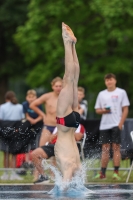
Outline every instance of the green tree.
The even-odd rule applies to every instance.
[[[0,3],[0,103],[4,103],[4,96],[9,87],[9,80],[12,78],[19,77],[26,73],[23,69],[25,65],[22,54],[19,53],[19,49],[17,45],[15,43],[13,37],[16,31],[16,27],[20,26],[18,25],[23,25],[26,18],[27,10],[27,6],[29,2],[29,0],[1,0]]]
[[[88,1],[84,0],[69,1],[65,0],[56,0],[55,2],[51,0],[47,1],[39,0],[31,0],[29,7],[28,18],[27,22],[22,26],[18,27],[17,32],[15,36],[15,40],[20,47],[22,53],[24,54],[27,65],[30,66],[30,72],[27,77],[27,82],[33,87],[43,85],[47,86],[53,77],[58,76],[56,75],[62,76],[64,71],[64,52],[61,34],[61,22],[63,21],[71,26],[78,40],[77,45],[77,50],[81,68],[79,84],[84,86],[88,94],[89,90],[89,101],[90,99],[89,109],[93,109],[95,99],[99,90],[104,89],[104,83],[103,78],[105,74],[111,72],[116,74],[118,79],[118,86],[124,88],[127,92],[130,98],[131,104],[133,101],[133,96],[132,89],[133,85],[131,73],[133,69],[133,61],[132,57],[133,53],[133,47],[132,49],[133,39],[132,35],[133,29],[132,25],[133,15],[133,0],[114,0],[110,1],[106,0],[92,0]],[[130,114],[131,117],[132,112]]]

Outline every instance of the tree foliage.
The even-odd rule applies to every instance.
[[[22,69],[21,67],[22,58],[20,59],[21,54],[20,56],[18,49],[18,48],[13,39],[13,34],[15,34],[16,29],[18,26],[23,24],[26,19],[27,7],[29,1],[27,0],[15,0],[9,1],[11,0],[5,0],[7,1],[2,0],[0,4],[0,24],[1,22],[0,30],[0,38],[1,44],[0,53],[1,57],[0,62],[0,76],[2,76],[5,74],[11,75],[12,76],[16,75],[17,72]],[[20,61],[21,59],[21,63]]]
[[[27,77],[27,82],[33,87],[43,85],[47,86],[54,76],[62,76],[64,71],[64,51],[61,33],[61,25],[62,21],[69,25],[73,30],[77,38],[77,45],[76,45],[81,68],[79,84],[84,86],[89,93],[94,95],[92,103],[94,103],[97,94],[99,90],[104,89],[104,83],[103,78],[105,74],[111,72],[117,74],[118,86],[124,88],[127,92],[130,98],[131,104],[133,101],[133,95],[132,90],[133,84],[132,79],[133,61],[132,57],[133,53],[132,43],[133,45],[133,36],[132,38],[133,28],[132,24],[133,18],[133,0],[110,0],[112,1],[104,0],[78,0],[74,1],[70,0],[42,1],[44,0],[31,0],[29,6],[28,19],[24,25],[18,27],[17,32],[14,38],[16,42],[20,47],[21,51],[25,57],[25,61],[30,68],[30,72]]]
[[[4,95],[6,91],[8,88],[8,83],[10,78],[19,77],[23,75],[24,74],[24,70],[22,70],[25,64],[23,61],[23,56],[19,53],[19,49],[17,45],[15,43],[13,37],[16,31],[16,29],[19,25],[23,25],[26,18],[27,10],[27,6],[29,2],[29,0],[1,0],[0,3],[0,85],[1,83],[0,92],[0,103],[2,103],[4,99]]]

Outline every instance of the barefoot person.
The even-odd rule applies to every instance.
[[[63,79],[63,87],[59,95],[57,105],[57,124],[58,134],[57,141],[55,145],[55,155],[57,164],[61,171],[63,179],[64,182],[68,181],[72,180],[71,179],[74,175],[76,171],[80,169],[80,158],[74,135],[76,129],[79,125],[80,120],[80,116],[78,112],[78,93],[77,88],[79,76],[79,64],[77,56],[75,47],[76,39],[70,27],[63,23],[62,24],[62,35],[64,43],[65,53],[65,73]]]

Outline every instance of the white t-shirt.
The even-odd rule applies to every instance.
[[[88,106],[88,102],[86,100],[82,100],[80,103],[80,107],[84,110],[82,114],[81,113],[80,117],[85,120],[87,117]]]
[[[12,104],[11,102],[7,102],[1,105],[0,106],[0,120],[7,120],[14,121],[18,121],[24,118],[23,110],[23,106],[20,104]]]
[[[114,91],[109,91],[106,89],[100,92],[98,95],[95,106],[95,109],[100,109],[98,108],[104,109],[102,108],[110,107],[111,112],[106,114],[102,114],[102,116],[100,126],[100,130],[104,130],[114,128],[112,127],[118,126],[119,123],[121,119],[122,115],[122,107],[130,105],[126,91],[122,89],[117,87]]]

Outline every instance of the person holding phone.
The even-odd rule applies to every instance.
[[[117,80],[115,75],[111,73],[105,75],[104,79],[107,89],[104,90],[99,93],[97,98],[96,100],[95,109],[97,114],[101,114],[102,116],[100,124],[100,133],[99,142],[102,146],[101,165],[101,171],[94,178],[106,179],[106,170],[108,163],[109,159],[110,149],[112,146],[113,153],[113,157],[114,171],[113,176],[112,178],[116,180],[120,180],[120,177],[118,173],[119,168],[120,164],[121,155],[120,153],[121,133],[122,128],[126,118],[128,114],[128,107],[130,104],[125,90],[120,88],[116,87]]]

